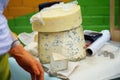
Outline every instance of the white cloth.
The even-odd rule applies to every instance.
[[[6,6],[8,2],[8,0],[0,0],[0,55],[4,54],[4,53],[8,52],[11,47],[12,42],[13,42],[12,38],[11,33],[8,26],[7,21],[3,14],[2,14],[4,10],[4,9]]]

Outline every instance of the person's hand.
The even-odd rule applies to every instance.
[[[22,45],[16,45],[15,47],[11,48],[9,52],[16,60],[20,66],[31,74],[31,76],[32,80],[44,80],[44,71],[39,61],[35,60],[33,56],[27,51],[24,49]]]

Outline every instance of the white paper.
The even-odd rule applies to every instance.
[[[80,62],[78,69],[77,67],[76,69],[69,77],[70,80],[108,80],[114,76],[118,74],[120,74],[120,66],[119,68],[120,64],[120,59],[118,56],[116,59],[112,59],[105,57],[100,56],[102,57],[96,57],[92,56],[94,57],[89,57],[84,60]]]
[[[91,53],[90,54],[95,55],[95,54],[106,42],[110,40],[110,33],[109,30],[103,30],[103,31],[101,31],[102,34],[104,34],[94,42],[89,47],[87,47],[86,51],[91,51]],[[88,54],[89,54],[89,53]]]
[[[67,70],[59,71],[56,73],[59,75],[63,75],[67,77],[67,79],[69,75],[70,77],[70,73],[71,75],[73,71],[78,67],[79,63],[80,62],[69,62],[68,65],[68,69]]]
[[[28,33],[24,32],[22,34],[21,32],[18,36],[19,40],[25,45],[28,45],[32,42],[34,42],[34,38],[37,33],[37,32]]]
[[[68,62],[68,69],[67,70],[59,71],[56,73],[56,77],[63,79],[69,79],[69,77],[76,69],[77,68],[79,67],[79,62]],[[50,64],[43,64],[44,67],[47,68],[48,72],[47,70],[48,74],[50,71],[49,72],[50,68]],[[53,75],[54,75],[54,74],[53,73]]]
[[[120,44],[119,46],[111,44],[112,43],[105,43],[104,46],[100,49],[101,50],[97,52],[98,57],[99,56],[103,55],[102,56],[111,58],[112,59],[116,58],[116,56],[117,58],[119,54],[120,56]]]

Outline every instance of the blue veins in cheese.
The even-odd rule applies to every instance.
[[[59,52],[63,53],[64,56],[68,57],[68,60],[73,61],[79,61],[81,59],[85,58],[86,55],[84,45],[85,47],[85,43],[83,34],[82,27],[80,26],[78,27],[70,30],[59,32],[50,32],[46,33],[44,32],[39,32],[38,37],[38,48],[40,61],[43,63],[50,63],[50,55],[51,49],[57,50]]]

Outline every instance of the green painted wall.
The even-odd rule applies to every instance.
[[[109,25],[110,13],[110,0],[78,0],[79,3],[81,7],[82,16],[83,22],[82,21],[83,29],[88,29],[93,30],[100,31],[104,29],[109,29]],[[30,22],[30,17],[34,14],[36,13],[32,13],[27,15],[19,17],[18,17],[14,19],[8,21],[9,25],[13,32],[16,32],[17,34],[23,32],[32,32],[32,30]],[[115,0],[116,10],[118,9],[118,0]],[[117,25],[118,16],[116,16],[116,23]],[[118,15],[118,11],[116,11],[116,15]]]
[[[30,23],[30,17],[36,13],[32,13],[24,16],[23,16],[12,19],[9,19],[8,22],[9,25],[11,30],[16,33],[18,34],[22,32],[32,32],[32,25]]]
[[[83,25],[108,25],[109,23],[109,1],[111,0],[103,0],[105,1],[101,0],[79,0],[79,3],[81,7],[83,19]]]
[[[78,0],[79,3],[81,7],[83,19],[83,25],[109,25],[110,13],[110,0]],[[118,15],[118,9],[117,11],[118,7],[118,0],[115,0],[115,4],[116,8],[117,12],[116,10],[116,15]],[[116,21],[118,18],[118,16],[115,17],[117,18]]]

